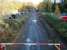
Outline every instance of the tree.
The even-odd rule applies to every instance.
[[[64,4],[67,4],[67,0],[64,0]]]
[[[58,5],[58,3],[55,8],[57,8],[55,10],[55,14],[58,16],[60,16],[60,9]]]
[[[0,15],[3,15],[11,13],[11,12],[19,9],[22,5],[23,4],[15,1],[9,1],[11,0],[7,1],[3,0],[5,1],[0,1]],[[1,4],[1,2],[2,2],[2,3]],[[8,11],[9,11],[9,12],[8,13]]]
[[[43,2],[42,2],[38,5],[38,9],[42,11],[48,10],[47,9],[47,3]]]

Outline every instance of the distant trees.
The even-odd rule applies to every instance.
[[[23,4],[21,8],[18,9],[19,13],[20,12],[32,9],[34,7],[30,5],[27,5]]]
[[[60,13],[67,12],[67,0],[64,0],[64,3],[50,3],[50,0],[45,0],[38,5],[38,9],[42,11],[48,11],[55,12],[56,8],[56,6],[57,4],[60,12]]]
[[[20,3],[13,1],[9,1],[11,2],[7,1],[3,0],[5,1],[0,1],[0,15],[3,15],[8,14],[18,9],[22,6],[22,3]],[[2,2],[2,3],[1,4],[1,2]]]
[[[64,12],[67,12],[67,4],[64,4],[63,7]]]
[[[45,0],[39,4],[38,7],[41,11],[50,11],[54,12],[55,8],[55,4],[53,4],[49,1],[51,0]]]
[[[48,7],[47,8],[47,4],[48,3],[42,2],[38,5],[38,9],[42,11],[46,11]]]
[[[67,0],[64,0],[64,3],[67,4]]]

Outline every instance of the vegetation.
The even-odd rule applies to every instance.
[[[41,11],[48,11],[48,4],[44,2],[42,2],[38,5],[38,9]]]
[[[10,14],[11,15],[14,11],[17,11],[17,12],[19,11],[19,12],[22,12],[23,13],[23,12],[27,12],[25,10],[28,9],[29,7],[31,8],[31,6],[28,6],[24,4],[19,2],[16,2],[16,1],[12,0],[9,1],[8,0],[6,1],[4,0],[2,2],[0,1],[0,42],[11,42],[17,35],[18,34],[21,28],[23,26],[28,17],[30,15],[26,13],[24,15],[22,14],[18,16],[18,18],[15,19],[11,19],[12,18],[8,19],[8,16],[7,16],[7,19],[3,18],[6,17],[6,15],[9,15]],[[1,17],[4,19],[1,19]],[[8,2],[7,1],[8,1]]]
[[[46,16],[48,17],[43,17],[44,20],[45,18],[48,23],[48,25],[49,23],[51,27],[53,27],[56,31],[60,33],[60,35],[64,36],[63,37],[67,38],[67,22],[62,22],[55,14],[47,13]]]
[[[23,15],[20,16],[16,19],[3,19],[3,23],[2,21],[3,24],[0,23],[0,42],[5,42],[3,43],[7,42],[5,43],[9,42],[12,42],[13,39],[14,41],[14,39],[17,35],[25,22],[27,20],[27,16],[21,16]]]
[[[14,11],[16,11],[23,6],[23,4],[15,1],[13,0],[6,0],[8,1],[4,0],[1,0],[0,3],[0,15],[4,15],[12,13]],[[8,13],[8,11],[9,11],[9,12]]]
[[[67,13],[67,2],[66,4],[67,0],[63,0],[65,1],[63,4],[59,3],[56,4],[56,3],[53,4],[47,1],[46,3],[45,0],[39,4],[38,7],[38,8],[42,14],[43,21],[44,20],[46,20],[50,26],[54,28],[56,32],[57,31],[63,38],[64,36],[67,40],[67,22],[63,22],[57,17],[60,16],[61,13]],[[51,7],[50,8],[50,6],[51,6]],[[51,11],[50,12],[50,10],[51,10]],[[55,14],[54,15],[54,13],[55,13]],[[46,16],[46,17],[45,18],[45,16]]]

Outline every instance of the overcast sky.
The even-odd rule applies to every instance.
[[[56,3],[60,3],[62,1],[60,0],[56,0]],[[54,3],[54,0],[51,0],[52,3]]]
[[[44,0],[16,0],[14,1],[22,2],[28,2],[32,1],[34,3],[38,3]],[[7,1],[5,0],[0,0],[0,1],[4,1],[8,2],[9,1],[13,1],[14,0],[7,0]],[[57,3],[61,2],[61,0],[56,0],[56,4]],[[52,3],[54,3],[54,0],[51,0]],[[47,1],[49,0],[45,0]]]

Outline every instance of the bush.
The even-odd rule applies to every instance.
[[[47,18],[46,16],[46,19],[48,22],[49,23],[53,26],[54,29],[60,33],[63,37],[67,37],[67,22],[63,22],[59,19],[58,18],[57,16],[49,14],[46,14]]]
[[[3,30],[4,28],[4,31],[0,33],[1,37],[0,35],[0,42],[5,42],[3,43],[7,42],[5,43],[10,42],[16,37],[20,30],[23,25],[27,19],[27,17],[20,17],[22,18],[14,19],[4,19],[4,23],[6,23],[4,25],[0,25],[0,28],[1,26]],[[8,25],[8,27],[5,26]]]

